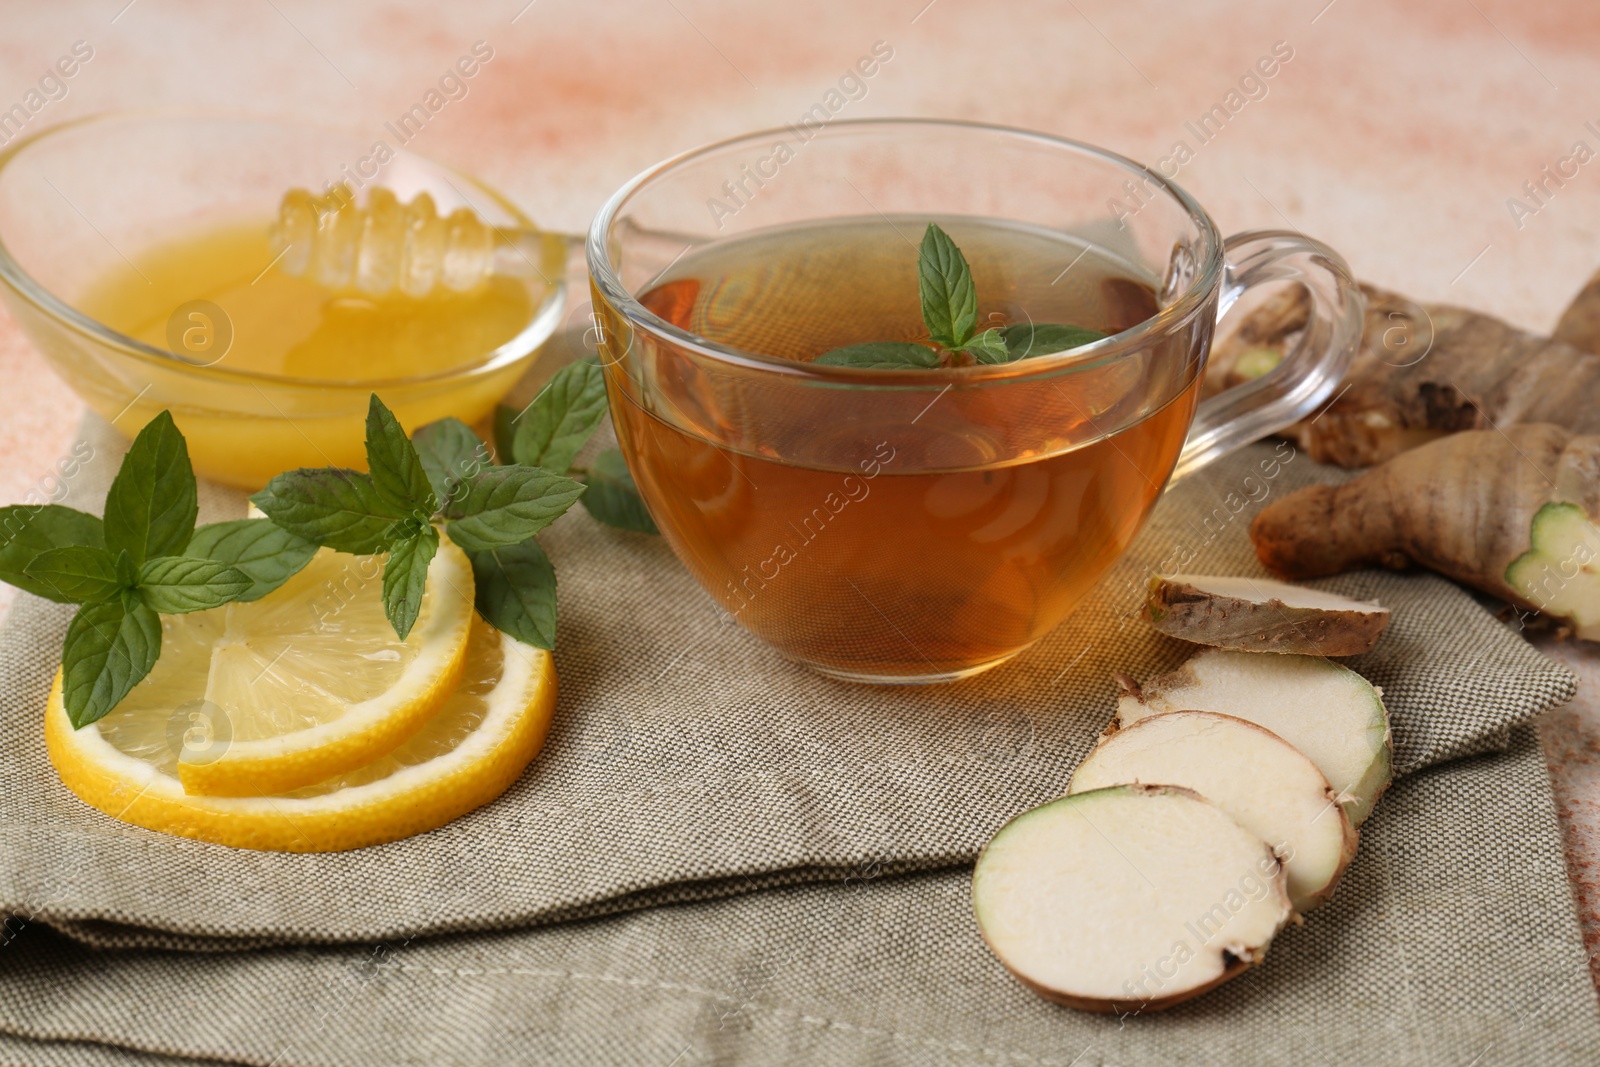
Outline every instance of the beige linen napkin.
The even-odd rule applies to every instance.
[[[32,907],[54,925],[100,944],[229,948],[263,943],[350,942],[535,924],[775,884],[841,876],[868,863],[890,872],[968,861],[1010,815],[1058,794],[1112,710],[1116,670],[1142,678],[1179,663],[1192,649],[1153,632],[1135,614],[1149,568],[1183,557],[1192,571],[1260,573],[1244,530],[1255,506],[1327,473],[1282,444],[1256,446],[1176,487],[1160,504],[1150,526],[1079,613],[1014,662],[952,687],[897,689],[835,683],[791,663],[727,624],[659,539],[600,527],[578,508],[545,535],[560,580],[559,707],[547,748],[504,798],[431,834],[355,852],[303,856],[239,851],[132,828],[87,807],[61,786],[44,755],[39,720],[70,609],[22,596],[0,638],[0,911]],[[1575,681],[1451,584],[1431,576],[1362,572],[1328,586],[1393,607],[1395,620],[1375,652],[1351,662],[1387,692],[1400,772],[1504,743],[1504,731],[1571,697]],[[95,455],[72,488],[75,503],[98,504],[123,444],[102,423],[87,433]],[[202,521],[239,514],[243,497],[208,486]]]
[[[1351,574],[1326,586],[1391,605],[1396,619],[1377,651],[1351,663],[1387,690],[1401,773],[1513,744],[1507,753],[1447,763],[1396,784],[1364,831],[1363,851],[1331,904],[1282,937],[1262,969],[1176,1013],[1144,1019],[1098,1019],[1045,1004],[1019,988],[979,945],[968,905],[966,865],[991,832],[1015,812],[1057,794],[1112,709],[1114,670],[1144,677],[1179,663],[1191,649],[1153,633],[1135,615],[1151,567],[1257,574],[1245,529],[1258,506],[1301,484],[1340,476],[1276,445],[1255,446],[1169,492],[1141,539],[1076,616],[1015,662],[956,686],[921,690],[867,689],[818,678],[729,627],[659,541],[606,529],[575,512],[546,535],[561,580],[560,707],[547,749],[503,799],[432,834],[356,853],[295,856],[234,851],[127,827],[85,807],[60,786],[44,757],[38,720],[68,611],[22,596],[0,638],[0,905],[15,932],[0,952],[0,1062],[82,1064],[200,1059],[269,1064],[554,1062],[1104,1063],[1594,1062],[1600,1034],[1542,762],[1526,722],[1571,696],[1575,682],[1453,585],[1428,575]],[[75,503],[99,502],[120,445],[99,425],[88,428],[97,456],[74,487]],[[208,488],[204,519],[236,515],[240,497]]]
[[[1362,849],[1332,902],[1280,936],[1262,965],[1219,990],[1164,1014],[1141,1017],[1091,1016],[1044,1002],[1018,985],[981,947],[970,916],[969,868],[888,878],[863,868],[850,881],[778,889],[576,923],[416,940],[233,953],[102,952],[39,927],[26,927],[0,954],[0,1030],[27,1037],[0,1038],[0,1061],[66,1067],[224,1060],[267,1067],[358,1067],[399,1064],[877,1065],[1051,1067],[1147,1067],[1171,1065],[1588,1065],[1600,1061],[1600,1022],[1573,911],[1542,757],[1531,727],[1522,727],[1509,753],[1459,760],[1398,782],[1363,831]],[[128,1055],[125,1047],[185,1058]]]

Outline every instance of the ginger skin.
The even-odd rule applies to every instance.
[[[1506,568],[1530,548],[1530,529],[1534,516],[1544,504],[1562,500],[1579,506],[1592,522],[1600,515],[1600,436],[1576,436],[1558,425],[1534,424],[1454,434],[1403,453],[1342,485],[1312,485],[1267,506],[1252,523],[1250,534],[1262,564],[1289,580],[1327,576],[1374,564],[1399,569],[1416,563],[1527,609],[1542,609],[1506,581]]]
[[[1348,467],[1371,466],[1446,434],[1531,423],[1553,423],[1579,435],[1600,433],[1600,323],[1600,283],[1598,279],[1576,299],[1564,322],[1560,340],[1521,331],[1492,316],[1446,305],[1420,305],[1400,295],[1363,285],[1367,300],[1364,334],[1343,391],[1315,417],[1285,432],[1317,461]],[[1230,340],[1218,346],[1207,372],[1208,387],[1233,383],[1229,370],[1241,354],[1252,349],[1291,347],[1305,322],[1299,310],[1304,295],[1291,288],[1253,311]],[[1588,338],[1595,348],[1573,347]]]
[[[1562,316],[1553,334],[1553,338],[1586,352],[1600,353],[1600,272],[1597,272],[1574,299]]]

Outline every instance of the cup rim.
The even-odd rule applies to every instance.
[[[24,300],[63,325],[125,355],[156,364],[163,369],[211,377],[220,382],[268,384],[278,387],[368,391],[474,378],[497,372],[531,354],[552,334],[565,303],[567,279],[564,261],[549,293],[524,328],[477,362],[426,374],[390,378],[326,379],[274,374],[203,363],[125,335],[77,309],[35,279],[18,261],[0,230],[0,279]],[[272,115],[177,107],[108,110],[57,123],[13,141],[0,152],[0,173],[28,148],[60,134],[86,126],[140,120],[164,119],[218,121],[274,126],[291,131],[348,134],[337,127]],[[461,181],[534,230],[539,228],[510,199],[480,179],[432,158],[400,147],[393,150],[396,156],[404,154]]]
[[[593,218],[584,244],[591,282],[633,323],[707,359],[749,370],[841,384],[914,386],[1027,378],[1063,371],[1101,367],[1147,347],[1151,337],[1171,333],[1189,321],[1205,304],[1220,284],[1224,263],[1224,242],[1219,228],[1198,202],[1178,184],[1131,158],[1091,144],[1038,131],[976,121],[910,117],[883,117],[832,121],[818,132],[819,137],[873,128],[940,129],[1000,133],[1117,165],[1137,180],[1151,182],[1180,205],[1203,236],[1205,247],[1200,268],[1185,290],[1159,313],[1115,335],[1059,353],[1006,363],[924,369],[881,370],[801,362],[747,351],[703,338],[670,323],[645,307],[624,286],[608,252],[607,235],[616,217],[632,196],[653,180],[691,162],[735,146],[765,142],[792,132],[783,128],[770,128],[712,142],[674,155],[637,174],[611,196]]]

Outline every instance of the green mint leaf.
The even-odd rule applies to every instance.
[[[122,588],[135,588],[139,583],[140,568],[133,561],[131,555],[124,549],[116,554],[114,565],[118,580]]]
[[[532,537],[567,510],[586,489],[581,483],[536,467],[515,465],[495,468],[479,473],[468,485],[466,491],[450,502],[446,515],[453,520],[447,528],[451,538],[463,550],[470,552],[515,545]]]
[[[429,566],[439,547],[439,532],[429,524],[413,535],[392,545],[383,570],[382,596],[385,612],[397,637],[404,641],[411,631],[419,614],[424,594]]]
[[[606,524],[623,529],[649,534],[659,534],[659,530],[649,515],[620,450],[609,450],[599,455],[589,469],[587,477],[588,492],[582,498],[583,504],[593,517]]]
[[[250,499],[274,523],[300,538],[344,552],[366,554],[381,552],[398,533],[403,522],[410,517],[380,492],[368,474],[337,468],[305,468],[278,475]]]
[[[62,547],[104,547],[103,528],[99,518],[65,506],[51,504],[47,505],[17,505],[0,508],[0,580],[32,594],[65,603],[53,586],[27,577],[26,569],[40,553]]]
[[[959,348],[973,336],[977,315],[977,302],[970,268],[964,256],[949,236],[935,224],[929,223],[919,250],[919,282],[923,320],[935,343],[951,348]]]
[[[198,519],[197,488],[185,441],[168,411],[164,411],[139,431],[124,459],[106,497],[103,523],[105,547],[113,553],[126,549],[137,566],[152,557],[181,553]]]
[[[441,506],[460,491],[466,480],[491,465],[488,448],[466,424],[452,416],[421,427],[412,435],[412,441],[420,458],[422,466]]]
[[[520,414],[518,410],[505,405],[498,405],[495,410],[493,421],[492,437],[497,462],[504,465],[514,463],[514,442]]]
[[[573,459],[602,420],[607,410],[604,376],[597,359],[589,358],[563,368],[517,418],[511,453],[516,463],[564,474],[571,466]]]
[[[245,602],[257,600],[279,587],[308,563],[318,550],[316,542],[297,536],[268,518],[236,520],[205,525],[197,529],[185,550],[184,556],[227,564],[242,572],[251,583],[248,589],[232,599]]]
[[[1107,334],[1091,329],[1072,325],[1021,323],[1006,327],[1001,332],[1011,361],[1062,352],[1103,339]]]
[[[25,576],[51,590],[50,599],[70,603],[81,603],[102,600],[119,592],[125,585],[118,573],[117,558],[103,548],[74,546],[47,550],[38,554],[25,568]]]
[[[870,342],[833,349],[812,361],[817,364],[873,369],[932,368],[940,365],[940,354],[935,350],[923,345],[906,342]]]
[[[214,608],[236,600],[253,586],[252,580],[242,571],[227,564],[206,559],[167,556],[149,560],[140,568],[138,590],[141,599],[151,608],[160,614],[181,614]]]
[[[124,590],[113,598],[82,607],[67,628],[62,655],[64,704],[73,727],[79,729],[106,716],[149,672],[159,656],[161,641],[160,617],[131,590]]]
[[[536,541],[530,540],[520,544],[468,553],[474,570],[477,611],[495,628],[526,644],[543,649],[553,649],[556,630],[556,580],[554,569],[545,553]]]
[[[999,329],[989,329],[971,338],[960,350],[969,353],[981,364],[1002,364],[1010,361],[1011,355]]]
[[[395,508],[404,513],[420,513],[430,517],[438,508],[438,502],[416,449],[395,417],[374,392],[370,397],[366,426],[365,446],[370,476],[378,492]]]

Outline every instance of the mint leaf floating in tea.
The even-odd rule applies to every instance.
[[[1083,327],[1068,325],[1023,323],[1009,326],[1000,331],[1010,361],[1061,352],[1092,343],[1108,336],[1104,333]]]
[[[879,369],[914,368],[933,368],[941,365],[940,352],[927,346],[908,342],[870,342],[836,349],[814,359],[817,364]]]
[[[960,350],[969,353],[978,362],[984,364],[998,364],[1008,362],[1010,358],[1008,347],[998,329],[990,329],[972,338],[961,346]]]
[[[543,649],[553,649],[556,629],[556,576],[548,557],[536,541],[530,540],[515,545],[469,552],[476,584],[476,608],[491,625],[524,643]]]
[[[933,347],[904,341],[867,342],[833,349],[813,359],[815,364],[866,369],[927,369],[965,364],[998,365],[1032,357],[1066,351],[1105,338],[1106,334],[1081,326],[1025,323],[976,332],[977,314],[976,289],[967,259],[952,239],[938,225],[929,223],[919,250],[918,273],[922,319]]]
[[[659,531],[644,505],[621,452],[614,449],[601,453],[586,473],[587,492],[582,499],[585,508],[599,521],[618,528],[656,535]]]
[[[946,348],[957,349],[973,336],[977,314],[976,292],[968,262],[951,238],[938,225],[928,224],[919,251],[919,286],[923,319],[933,341]]]
[[[591,357],[572,364],[559,371],[515,420],[515,431],[511,441],[512,455],[516,463],[562,473],[568,470],[577,454],[606,415],[607,405],[603,372],[597,359]]]

